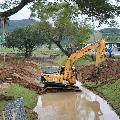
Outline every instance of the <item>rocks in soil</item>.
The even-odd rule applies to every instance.
[[[33,120],[37,120],[38,118],[38,114],[32,110],[28,108],[25,109],[26,114],[30,115],[31,119]]]
[[[18,97],[20,98],[16,98],[15,100],[8,101],[6,105],[5,104],[4,113],[5,120],[14,120],[12,119],[21,120],[26,120],[26,116],[25,111],[23,99],[22,97]]]
[[[8,96],[1,94],[0,96],[0,100],[6,100],[4,101],[12,100],[15,98],[12,96]]]

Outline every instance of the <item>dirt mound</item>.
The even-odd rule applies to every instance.
[[[0,56],[0,82],[9,82],[18,83],[18,84],[30,89],[37,91],[39,93],[40,90],[41,92],[41,88],[38,83],[39,83],[38,78],[40,75],[40,69],[39,71],[38,66],[36,62],[32,60],[20,58],[8,56],[6,56],[5,61],[5,62],[4,64],[3,57],[4,56]]]
[[[108,83],[112,82],[112,81],[120,78],[120,60],[109,59],[107,60],[103,61],[105,62],[100,63],[98,67],[97,67],[94,65],[85,66],[81,68],[79,66],[77,69],[78,73],[80,73],[80,81],[83,83],[87,81],[88,83],[88,81],[97,82]]]

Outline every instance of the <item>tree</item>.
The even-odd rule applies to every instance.
[[[100,32],[101,32],[103,36],[107,38],[107,41],[112,42],[120,42],[120,29],[116,28],[103,28],[105,29],[101,29]]]
[[[46,22],[47,20],[52,18],[54,21],[54,27],[52,27],[52,30],[48,32],[49,36],[54,43],[68,56],[71,54],[69,52],[64,49],[61,43],[62,41],[65,37],[75,44],[78,45],[77,43],[79,43],[84,40],[87,40],[89,37],[90,32],[90,28],[87,24],[87,26],[85,26],[86,22],[86,19],[82,24],[78,23],[81,22],[78,20],[79,16],[86,15],[89,17],[87,18],[94,18],[95,20],[99,20],[99,23],[109,23],[109,19],[114,17],[115,15],[119,15],[120,11],[120,6],[116,5],[112,5],[109,1],[110,0],[99,0],[101,1],[95,0],[84,0],[62,1],[60,0],[56,2],[51,2],[44,0],[7,0],[2,6],[5,10],[5,8],[7,9],[3,12],[0,12],[0,16],[3,17],[7,18],[9,16],[15,13],[25,6],[26,5],[31,2],[33,2],[33,4],[31,8],[32,12],[32,16],[37,16],[41,21],[45,21]],[[77,38],[82,38],[78,40]],[[13,7],[13,8],[11,7],[12,5]],[[82,28],[83,30],[80,29]],[[52,37],[50,36],[53,35]]]
[[[93,17],[93,16],[101,22],[99,23],[106,22],[107,22],[107,19],[115,17],[113,16],[115,15],[119,15],[120,13],[120,6],[116,5],[112,5],[109,1],[110,0],[88,0],[90,1],[86,0],[73,0],[73,2],[72,2],[68,0],[67,4],[68,2],[69,6],[71,2],[72,3],[75,2],[78,6],[79,10],[81,14],[88,15],[88,17]],[[26,5],[32,2],[33,4],[33,6],[38,3],[39,3],[39,5],[44,2],[46,1],[44,0],[5,0],[5,2],[4,3],[0,5],[0,9],[1,8],[6,10],[2,12],[0,12],[0,17],[3,18],[3,17],[6,18],[16,13],[20,10]],[[60,2],[59,0],[58,2]]]
[[[68,41],[67,42],[66,47],[70,47],[70,44],[72,44],[72,46],[71,47],[76,48],[74,47],[79,48],[81,44],[81,43],[87,41],[89,38],[91,33],[91,29],[90,25],[87,24],[87,20],[86,19],[83,21],[79,20],[76,14],[78,15],[77,11],[78,12],[79,11],[77,7],[76,9],[76,4],[72,5],[69,5],[69,4],[65,2],[59,3],[46,3],[46,2],[41,4],[41,2],[39,2],[35,4],[31,10],[32,10],[32,15],[33,17],[36,16],[42,21],[47,22],[52,21],[52,24],[53,26],[51,31],[48,31],[51,33],[52,30],[52,36],[53,36],[51,40],[58,46],[65,55],[70,56],[70,54],[74,51],[69,51],[64,48],[64,42]]]
[[[16,28],[13,32],[9,33],[7,33],[5,38],[6,42],[5,40],[5,45],[10,48],[17,48],[25,54],[25,57],[30,57],[33,51],[34,50],[35,50],[37,46],[43,45],[45,43],[45,39],[47,39],[43,34],[44,30],[43,32],[42,30],[37,28],[36,25],[29,25],[29,26],[22,28]]]

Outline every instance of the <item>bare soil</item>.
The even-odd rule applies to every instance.
[[[4,56],[0,56],[0,83],[6,82],[11,83],[11,82],[13,83],[17,83],[27,88],[37,91],[39,93],[40,90],[41,92],[41,88],[38,83],[39,83],[38,79],[40,75],[40,70],[37,70],[37,66],[38,67],[36,63],[37,63],[36,60],[32,60],[28,59],[20,58],[10,56],[6,56],[5,61],[5,62],[4,64],[3,57]]]
[[[114,80],[118,80],[120,77],[120,59],[108,59],[100,63],[97,67],[94,65],[85,66],[80,68],[81,67],[77,67],[77,71],[80,75],[80,80],[82,83],[87,82],[97,82],[106,83],[110,83],[114,81]]]

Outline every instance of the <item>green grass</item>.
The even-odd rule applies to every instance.
[[[77,59],[74,63],[75,68],[77,66],[83,66],[93,64],[95,64],[95,61],[92,60],[90,56],[87,56],[83,57],[79,59]],[[61,54],[61,55],[56,58],[56,60],[55,58],[53,62],[58,64],[60,66],[64,65],[67,59],[67,56]]]
[[[62,52],[57,50],[53,50],[46,48],[37,48],[33,53],[33,55],[45,57],[44,56],[54,55],[57,54],[61,54]]]
[[[9,53],[15,53],[15,51],[17,51],[16,47],[14,52],[13,48],[8,48],[0,47],[0,52],[4,53],[2,52]]]
[[[0,112],[3,110],[6,103],[6,101],[2,100],[0,102]]]
[[[33,120],[33,115],[29,113],[27,115],[27,120]]]
[[[67,56],[63,55],[58,56],[55,60],[54,58],[53,62],[57,64],[59,65],[57,66],[63,66],[65,63],[67,59]]]
[[[37,49],[33,51],[33,55],[38,56],[44,57],[47,56],[52,55],[61,54],[63,53],[59,50],[54,50],[46,48],[37,48]],[[21,53],[23,52],[19,52],[17,48],[16,47],[13,51],[13,48],[10,48],[0,47],[0,52],[2,53],[6,52],[4,53],[17,53],[15,54],[20,53]]]
[[[24,101],[24,106],[28,108],[33,109],[35,107],[37,98],[37,94],[33,91],[30,90],[18,85],[19,84],[12,84],[6,91],[5,95],[8,96],[6,95],[10,96],[19,97],[23,97]],[[4,109],[6,102],[7,101],[1,100],[0,103],[0,113],[3,109],[4,111]],[[32,120],[31,116],[28,112],[27,116],[27,120]]]
[[[87,82],[82,85],[91,90],[95,90],[96,92],[101,94],[101,96],[103,96],[110,104],[111,102],[111,104],[118,114],[119,116],[120,114],[120,79],[118,80],[117,80],[110,84],[105,84],[103,85],[99,83],[100,84],[96,84],[92,82]]]
[[[31,108],[35,107],[36,103],[37,94],[33,91],[30,90],[18,85],[19,84],[12,84],[6,91],[5,95],[17,97],[23,97],[24,101],[25,108],[26,107]]]
[[[100,94],[104,94],[103,95],[112,105],[119,115],[120,115],[120,79],[115,82],[111,84],[107,84],[97,88],[96,91],[102,93]]]
[[[90,82],[86,82],[82,85],[85,87],[92,90],[97,88],[98,87],[102,85],[100,83]]]

